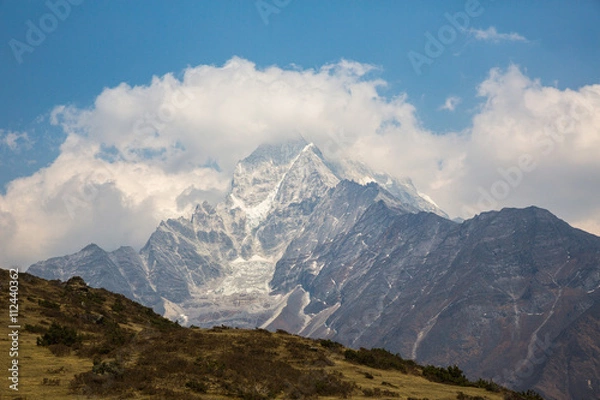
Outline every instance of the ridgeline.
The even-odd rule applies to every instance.
[[[0,344],[2,367],[6,376],[0,392],[0,399],[45,400],[101,398],[114,399],[214,399],[236,398],[252,400],[267,399],[482,399],[499,400],[514,399],[529,400],[542,398],[532,392],[515,393],[488,381],[469,382],[457,366],[442,368],[431,366],[424,367],[381,349],[348,349],[333,341],[306,339],[283,331],[271,332],[260,329],[249,330],[229,328],[224,326],[205,329],[182,327],[156,314],[149,308],[106,290],[90,288],[81,278],[75,277],[66,282],[44,280],[22,272],[18,277],[18,298],[19,314],[18,357],[19,375],[18,391],[10,389],[9,368],[12,361],[7,358],[11,345],[11,336],[2,333]],[[9,271],[0,269],[0,303],[6,317],[9,311]],[[12,333],[5,322],[2,329]]]

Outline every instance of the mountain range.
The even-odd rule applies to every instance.
[[[373,171],[357,161],[328,161],[314,144],[299,140],[263,145],[236,165],[229,194],[218,204],[201,203],[191,216],[162,221],[140,252],[125,246],[109,253],[92,243],[76,254],[37,262],[27,272],[49,279],[65,280],[77,275],[92,285],[120,293],[184,324],[208,327],[221,324],[249,328],[281,329],[309,337],[330,338],[352,347],[381,347],[423,363],[460,366],[468,376],[482,377],[518,390],[533,387],[549,399],[600,398],[600,340],[600,306],[600,238],[570,226],[547,211],[536,207],[485,212],[461,223],[454,221],[408,180]]]

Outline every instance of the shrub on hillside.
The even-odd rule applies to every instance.
[[[395,355],[384,349],[376,348],[370,350],[361,348],[357,351],[349,349],[344,352],[344,355],[347,360],[374,368],[388,370],[392,369],[407,373],[409,369],[415,368],[415,363],[411,360],[405,360],[398,354]]]
[[[511,392],[505,393],[504,398],[504,400],[543,400],[543,397],[536,392],[532,390],[528,390],[526,391],[518,393],[516,392]]]
[[[338,351],[342,349],[343,347],[340,343],[333,341],[329,339],[323,339],[319,340],[319,343],[322,347],[327,348],[334,351]]]
[[[81,341],[80,338],[75,329],[55,323],[52,324],[46,333],[42,336],[37,338],[37,346],[44,346],[57,345],[59,344],[70,347]]]
[[[55,303],[51,301],[44,299],[39,299],[38,301],[38,305],[42,306],[42,307],[51,309],[60,310],[60,304]]]
[[[374,388],[373,389],[367,388],[363,388],[362,391],[364,396],[367,397],[373,397],[377,398],[386,397],[398,398],[401,396],[396,392],[394,392],[386,389]]]
[[[429,365],[424,367],[422,372],[424,377],[431,381],[440,383],[444,383],[456,385],[461,386],[467,386],[471,384],[465,376],[462,370],[456,365],[450,366],[446,368],[433,366],[434,365]]]
[[[475,387],[482,388],[488,391],[493,392],[500,392],[501,390],[501,386],[492,381],[485,380],[480,378],[474,384]]]
[[[194,380],[186,382],[185,386],[195,392],[200,393],[205,393],[207,392],[209,387],[205,382],[201,382],[197,380]]]
[[[123,312],[125,309],[125,307],[123,303],[120,298],[117,298],[114,302],[111,307],[112,311],[119,313]]]

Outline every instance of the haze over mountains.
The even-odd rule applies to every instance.
[[[78,253],[33,264],[28,271],[45,278],[65,280],[77,274],[94,286],[107,288],[148,305],[167,317],[200,326],[227,325],[281,329],[306,336],[331,338],[353,347],[382,347],[422,362],[441,365],[458,364],[467,374],[489,378],[516,389],[533,387],[549,398],[597,398],[600,394],[600,371],[593,361],[600,359],[600,310],[597,299],[600,294],[600,238],[569,226],[547,211],[536,207],[487,212],[461,223],[454,222],[408,180],[374,172],[356,161],[334,162],[325,159],[315,146],[301,140],[261,146],[236,166],[229,195],[215,207],[206,202],[197,206],[192,217],[164,220],[139,252],[128,246],[108,253],[92,243]]]

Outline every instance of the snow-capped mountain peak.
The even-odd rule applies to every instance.
[[[339,180],[327,167],[318,148],[312,143],[306,143],[303,139],[278,145],[263,145],[248,157],[237,164],[232,182],[232,188],[227,200],[231,208],[242,210],[246,215],[248,229],[254,229],[265,220],[271,211],[283,208],[294,202],[301,203],[303,199],[321,195],[325,191],[337,184]]]
[[[529,351],[543,337],[566,348],[577,347],[577,354],[582,354],[580,344],[589,345],[590,355],[598,345],[596,331],[599,278],[600,238],[572,228],[548,212],[534,208],[486,213],[460,224],[450,221],[434,202],[416,189],[410,180],[376,172],[356,161],[327,160],[316,146],[301,140],[262,146],[237,165],[229,195],[215,207],[206,202],[197,206],[191,219],[182,217],[161,222],[139,253],[127,246],[109,253],[92,244],[76,254],[44,261],[31,266],[31,272],[47,278],[65,280],[77,274],[92,286],[104,287],[135,299],[174,320],[206,327],[223,324],[251,328],[283,329],[302,335],[329,337],[352,346],[382,347],[443,366],[458,359],[472,372],[484,368],[493,376],[504,371],[519,371],[525,361],[537,369],[532,378],[547,370],[544,363],[530,364],[538,355]],[[549,361],[549,376],[566,360]],[[569,371],[577,375],[582,363],[575,357]],[[579,343],[571,341],[584,327],[590,327]],[[596,391],[569,398],[598,398]],[[500,379],[513,385],[515,376],[503,375]],[[465,352],[464,337],[473,339]]]
[[[262,323],[272,316],[273,309],[279,307],[283,297],[269,292],[277,264],[285,252],[304,252],[324,244],[351,227],[370,206],[381,201],[402,213],[432,211],[444,215],[434,204],[419,194],[410,181],[375,172],[359,162],[351,161],[344,162],[327,160],[316,146],[301,138],[281,143],[261,145],[251,154],[238,163],[233,174],[230,192],[222,202],[214,206],[206,202],[198,205],[190,220],[182,217],[161,222],[137,258],[128,253],[120,258],[110,255],[110,268],[127,275],[119,260],[136,265],[137,274],[127,293],[139,299],[148,298],[156,309],[174,313],[173,318],[183,314],[194,324],[219,322],[250,326],[246,320],[251,317]],[[146,275],[147,284],[141,285],[139,274]],[[156,296],[162,297],[162,306],[157,301]],[[82,254],[87,257],[87,248]]]

